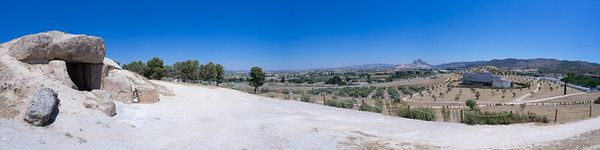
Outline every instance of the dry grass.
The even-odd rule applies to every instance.
[[[544,102],[578,102],[591,101],[596,100],[599,96],[600,98],[600,92],[593,92],[595,93],[590,93],[579,95],[575,95],[562,98],[552,99]]]

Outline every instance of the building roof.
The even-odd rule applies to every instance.
[[[475,82],[489,82],[489,83],[493,82],[493,75],[492,73],[482,72],[465,72],[463,76],[463,80],[465,80]]]

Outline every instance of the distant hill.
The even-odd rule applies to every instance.
[[[331,71],[352,70],[367,70],[388,69],[428,69],[433,68],[433,66],[428,64],[428,63],[420,59],[418,59],[413,61],[413,63],[409,64],[402,64],[398,65],[392,64],[378,63],[374,64],[358,65],[342,67],[334,68],[329,68],[311,69],[307,69],[310,71]]]
[[[435,68],[442,69],[457,69],[473,67],[484,66],[494,66],[499,68],[508,69],[518,69],[522,70],[529,69],[536,69],[542,73],[589,73],[600,74],[600,64],[587,62],[583,61],[575,61],[561,60],[540,58],[538,59],[516,59],[510,58],[508,59],[496,59],[489,61],[458,62],[443,64],[435,66]]]

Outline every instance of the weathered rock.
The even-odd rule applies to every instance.
[[[116,69],[122,70],[120,69],[122,69],[120,65],[114,61],[110,59],[105,57],[103,61],[103,64],[107,66],[109,70]]]
[[[57,59],[63,60],[67,62],[84,63],[102,63],[105,56],[105,47],[104,42],[101,38],[92,36],[67,34],[59,31],[51,31],[42,33],[29,35],[17,39],[10,47],[10,55],[18,60],[29,63],[47,63],[52,60]]]
[[[160,85],[156,84],[153,83],[144,77],[138,74],[128,70],[120,70],[120,73],[127,76],[132,82],[134,86],[135,87],[143,85],[149,85],[154,87],[158,89],[159,94],[161,94],[167,96],[173,96],[175,95],[172,90]]]
[[[123,75],[121,70],[112,70],[114,71],[110,71],[109,75],[103,79],[102,83],[102,87],[101,89],[110,93],[111,94],[110,98],[114,100],[129,104],[133,102],[134,98],[134,90],[133,85],[126,75]]]
[[[53,78],[61,82],[62,84],[75,89],[77,88],[70,78],[67,70],[67,66],[65,62],[61,60],[53,60],[48,63],[50,75]]]
[[[105,91],[99,90],[94,90],[86,94],[86,96],[89,100],[84,102],[84,106],[87,108],[92,109],[96,109],[101,111],[108,116],[112,116],[116,115],[116,106],[114,102],[110,97],[111,94]]]
[[[37,126],[41,126],[46,125],[55,118],[58,113],[58,102],[59,104],[58,94],[53,90],[48,88],[42,87],[36,91],[36,92],[31,98],[30,104],[27,109],[26,114],[24,119],[31,124]]]
[[[110,71],[115,70],[122,70],[122,69],[117,63],[112,60],[108,58],[104,58],[103,64],[101,70],[101,75],[103,82],[107,76],[108,76]]]
[[[139,101],[139,103],[155,103],[159,101],[159,94],[158,89],[150,85],[140,85],[135,87],[135,92],[137,97]]]

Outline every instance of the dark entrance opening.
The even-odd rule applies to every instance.
[[[66,63],[67,67],[67,71],[70,78],[73,83],[77,86],[78,90],[83,91],[90,91],[96,89],[100,89],[101,85],[101,80],[102,64],[80,63]]]

